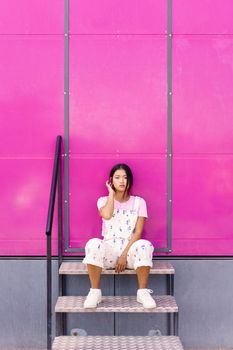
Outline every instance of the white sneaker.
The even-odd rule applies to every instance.
[[[142,303],[144,308],[152,308],[156,307],[156,303],[152,296],[149,294],[154,292],[150,289],[138,289],[137,292],[137,302]]]
[[[102,301],[102,293],[101,289],[96,289],[90,288],[90,290],[84,302],[84,308],[96,308],[98,304]]]

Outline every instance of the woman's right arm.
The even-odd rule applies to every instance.
[[[100,208],[99,212],[101,217],[107,220],[111,219],[114,209],[114,197],[115,193],[108,181],[106,181],[106,185],[109,191],[109,193],[106,205]]]

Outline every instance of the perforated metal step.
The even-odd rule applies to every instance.
[[[167,313],[171,313],[178,312],[178,308],[174,296],[164,295],[162,296],[151,296],[155,299],[157,307],[149,309],[143,308],[142,304],[137,302],[136,296],[102,296],[102,300],[97,308],[84,308],[83,304],[87,296],[63,296],[58,298],[55,308],[55,312],[62,312],[66,313],[71,312],[140,312]]]
[[[107,350],[112,349],[117,350],[119,349],[130,350],[183,350],[179,337],[173,336],[61,336],[55,338],[52,348],[54,350]]]
[[[73,275],[88,274],[87,268],[86,264],[84,264],[80,262],[63,262],[60,267],[59,272],[59,274]],[[150,274],[175,274],[175,270],[171,264],[166,262],[155,262],[154,261],[153,266],[150,270]],[[101,274],[117,274],[114,269],[103,269]],[[119,274],[136,274],[136,271],[133,269],[126,269]]]

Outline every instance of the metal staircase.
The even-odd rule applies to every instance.
[[[83,304],[86,296],[59,296],[55,306],[57,329],[63,334],[62,324],[65,320],[61,318],[63,314],[79,312],[90,312],[94,313],[105,312],[150,313],[168,313],[168,329],[171,334],[167,336],[59,336],[55,337],[52,347],[53,350],[62,350],[101,349],[156,349],[183,349],[178,334],[178,307],[173,295],[174,289],[174,277],[175,271],[171,264],[160,262],[154,262],[149,274],[167,274],[167,289],[169,295],[154,296],[157,306],[152,309],[144,309],[142,305],[136,301],[136,296],[102,296],[102,302],[94,309],[84,309]],[[85,264],[74,262],[63,262],[59,269],[59,276],[76,275],[81,275],[88,274]],[[101,274],[112,275],[116,275],[115,270],[111,269],[104,269]],[[135,270],[127,269],[119,274],[136,274]]]
[[[57,136],[57,140],[52,182],[46,230],[47,242],[47,348],[55,350],[85,350],[124,349],[131,350],[136,349],[149,350],[184,350],[178,336],[178,308],[174,296],[174,277],[175,271],[173,267],[170,263],[162,262],[154,262],[153,266],[150,270],[150,274],[161,275],[166,275],[167,295],[154,296],[157,306],[151,309],[144,309],[142,305],[136,301],[136,295],[130,296],[102,296],[102,301],[97,308],[91,309],[84,309],[83,304],[86,296],[66,296],[64,285],[69,275],[83,275],[88,274],[86,265],[79,262],[62,262],[62,231],[61,188],[61,166],[60,162],[61,148],[61,136]],[[123,313],[167,313],[167,336],[80,336],[69,336],[65,335],[66,329],[66,315],[69,313],[78,313],[84,313],[89,312],[94,313],[106,312]],[[52,342],[52,283],[51,248],[51,237],[55,197],[57,185],[58,185],[58,247],[59,269],[59,296],[55,306],[56,320],[56,337]],[[114,275],[114,283],[116,275],[132,274],[136,275],[136,271],[132,269],[126,269],[119,274],[113,269],[103,269],[101,274]]]

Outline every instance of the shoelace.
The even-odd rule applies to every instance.
[[[152,289],[146,289],[144,292],[148,291],[150,294],[154,292],[153,291]]]
[[[149,293],[153,293],[153,290],[151,289],[147,289]]]

